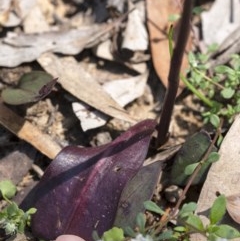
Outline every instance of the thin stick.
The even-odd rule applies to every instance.
[[[179,84],[179,80],[180,70],[184,53],[188,38],[190,30],[190,22],[193,5],[193,0],[185,0],[183,8],[181,23],[176,45],[173,51],[173,55],[171,59],[170,69],[168,79],[168,86],[166,95],[164,101],[160,122],[157,128],[158,135],[157,140],[157,145],[158,147],[162,145],[166,142],[171,118],[176,97]]]

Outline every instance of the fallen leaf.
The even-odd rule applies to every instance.
[[[137,76],[123,79],[115,80],[110,81],[102,85],[103,89],[122,107],[139,97],[143,94],[145,89],[148,76],[148,72],[144,73],[144,74]],[[78,103],[76,102],[72,104],[72,106],[75,114],[80,121],[81,126],[84,131],[95,128],[105,125],[109,117],[100,112],[91,108],[83,103]]]
[[[230,215],[233,220],[239,224],[240,224],[240,195],[239,193],[237,194],[231,195],[226,197],[227,203],[226,207],[227,209],[228,214]]]
[[[53,239],[62,234],[74,234],[82,237],[87,240],[92,240],[91,236],[94,229],[101,235],[107,230],[112,227],[121,193],[126,184],[136,173],[142,165],[147,153],[150,139],[156,125],[155,120],[145,120],[135,125],[112,142],[103,146],[91,148],[83,148],[75,146],[66,147],[62,151],[49,166],[44,175],[39,183],[22,205],[23,207],[30,206],[36,207],[38,211],[32,218],[32,229],[35,236],[46,240]]]
[[[129,9],[134,9],[128,15],[128,19],[126,29],[125,28],[124,38],[122,44],[122,49],[127,49],[134,52],[137,51],[146,51],[148,47],[148,37],[145,22],[145,13],[144,2],[142,1],[137,4],[133,4],[131,0],[129,0],[128,3]]]
[[[226,0],[215,0],[210,10],[202,12],[201,16],[202,22],[202,27],[204,42],[208,45],[216,43],[220,45],[230,34],[240,26],[240,14],[239,16],[240,8],[240,4],[238,0],[224,1]]]
[[[153,64],[156,72],[158,76],[166,88],[168,85],[168,75],[170,67],[170,57],[168,36],[167,36],[171,22],[170,23],[170,18],[177,15],[181,14],[181,9],[182,5],[180,0],[171,0],[167,1],[163,0],[147,0],[146,4],[147,14],[147,24],[149,32],[150,38],[150,44]],[[181,71],[184,75],[188,65],[187,54],[185,54],[183,58],[182,66]],[[174,34],[173,39],[175,42],[179,26],[178,22],[174,22]],[[180,81],[179,89],[178,94],[183,90],[184,86],[183,82]],[[186,51],[189,51],[191,47],[191,38],[189,38],[187,46]]]
[[[103,88],[119,105],[123,107],[142,95],[146,86],[146,84],[148,77],[148,71],[146,71],[146,72],[140,75],[133,77],[123,79],[113,80],[103,84]]]
[[[38,34],[26,34],[22,33],[18,34],[12,32],[8,32],[7,37],[0,39],[0,66],[11,67],[17,66],[22,63],[26,62],[30,62],[36,60],[42,54],[49,51],[49,52],[60,53],[68,55],[74,55],[79,53],[85,48],[89,48],[104,40],[104,37],[108,37],[110,30],[114,28],[121,20],[108,24],[97,24],[89,26],[83,26],[78,29],[71,29],[55,31],[46,32]]]
[[[80,124],[84,132],[85,131],[100,127],[106,124],[107,120],[109,119],[108,116],[102,113],[83,103],[79,102],[73,102],[72,105],[73,110],[75,114],[80,121]]]
[[[28,14],[35,5],[36,5],[37,1],[38,0],[27,1],[29,0],[14,0],[16,1],[8,0],[3,0],[1,1],[0,18],[0,24],[6,27],[13,27],[19,25]]]
[[[85,70],[81,67],[73,57],[65,57],[61,58],[53,54],[49,53],[44,53],[38,60],[39,64],[49,73],[50,73],[54,76],[58,76],[59,78],[58,83],[60,83],[64,89],[82,101],[102,112],[113,117],[132,122],[135,122],[135,120],[103,90],[100,84]]]

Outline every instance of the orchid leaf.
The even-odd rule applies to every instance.
[[[34,236],[47,240],[51,240],[62,234],[75,234],[87,240],[91,239],[94,229],[101,236],[104,232],[112,227],[117,210],[119,200],[123,189],[128,181],[132,179],[142,165],[147,153],[150,139],[156,125],[155,120],[145,120],[135,125],[112,142],[104,146],[91,148],[83,148],[74,146],[70,146],[63,149],[49,166],[41,180],[28,198],[28,205],[37,209],[32,219],[32,228]]]
[[[41,100],[43,98],[49,94],[56,83],[57,79],[53,79],[52,76],[45,72],[41,71],[32,71],[34,72],[27,73],[22,76],[19,81],[19,85],[15,88],[8,88],[3,90],[1,95],[3,99],[4,102],[11,105],[19,105],[33,102]]]

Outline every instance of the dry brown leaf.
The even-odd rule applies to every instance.
[[[34,126],[28,121],[25,120],[21,117],[16,114],[0,101],[0,124],[2,125],[21,139],[22,139],[29,143],[45,155],[52,159],[56,156],[61,149],[61,147],[55,142],[46,134],[43,133]]]
[[[232,195],[226,197],[227,201],[227,205],[226,206],[228,214],[229,214],[234,221],[240,224],[240,193]]]
[[[146,5],[147,9],[147,22],[150,38],[150,44],[153,64],[156,72],[159,77],[166,88],[168,85],[168,76],[170,65],[170,61],[169,44],[167,35],[171,22],[169,21],[169,17],[176,15],[181,13],[181,7],[182,5],[180,0],[148,0]],[[184,55],[181,71],[184,75],[185,70],[187,69],[188,65],[187,54]],[[178,24],[174,24],[174,38],[177,34],[178,28]],[[184,86],[183,82],[180,82],[179,90],[178,93],[180,93]],[[189,37],[187,48],[188,51],[190,48],[191,42]]]
[[[134,118],[133,118],[118,104],[107,94],[93,77],[81,67],[73,57],[66,57],[60,58],[53,54],[49,53],[44,53],[38,60],[41,66],[49,73],[53,76],[58,76],[59,78],[58,82],[62,85],[62,87],[77,98],[98,110],[106,114],[116,118],[131,122],[135,122]]]

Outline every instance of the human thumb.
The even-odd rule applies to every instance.
[[[73,235],[63,235],[59,236],[56,240],[57,241],[85,241],[85,240],[77,236]]]

